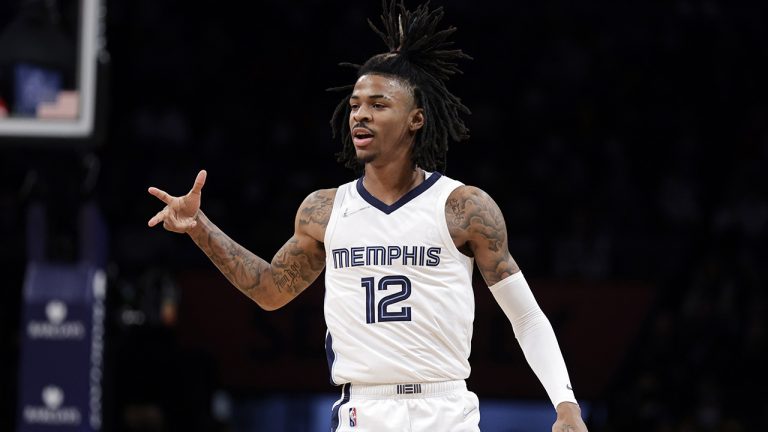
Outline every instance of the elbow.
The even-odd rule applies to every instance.
[[[253,299],[256,304],[262,309],[269,312],[279,309],[285,305],[285,302],[281,302],[272,300],[262,299],[259,300]]]
[[[244,287],[236,285],[237,288],[247,297],[265,311],[274,311],[284,306],[288,302],[279,293],[264,287],[256,286],[257,285]]]

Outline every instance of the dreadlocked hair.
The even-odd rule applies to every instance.
[[[383,39],[390,51],[370,57],[363,65],[347,63],[339,64],[357,69],[357,78],[367,74],[374,74],[396,77],[412,90],[415,104],[424,110],[425,124],[416,134],[412,155],[412,163],[426,170],[444,172],[446,168],[446,160],[449,141],[458,142],[469,138],[468,130],[459,113],[471,114],[469,109],[446,88],[446,81],[453,75],[462,71],[456,66],[459,59],[472,59],[459,49],[450,49],[452,43],[446,39],[457,30],[453,27],[437,31],[437,26],[444,15],[442,6],[430,11],[428,1],[412,11],[407,10],[402,0],[382,0],[383,12],[380,17],[383,25],[381,30],[368,19],[368,25]],[[354,85],[328,89],[332,91],[343,91],[347,94],[336,107],[331,120],[333,137],[341,136],[343,146],[341,152],[337,153],[337,160],[347,167],[359,172],[364,168],[358,161],[350,133],[348,120],[350,113],[349,99]]]

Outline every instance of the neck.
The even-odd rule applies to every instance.
[[[423,182],[425,175],[423,170],[410,164],[391,164],[383,166],[374,166],[368,162],[365,167],[365,175],[363,180],[366,190],[378,199],[388,205],[391,205],[408,192]]]

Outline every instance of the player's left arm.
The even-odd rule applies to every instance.
[[[550,323],[539,307],[517,264],[509,253],[506,225],[501,211],[493,199],[481,189],[470,186],[460,186],[451,193],[446,201],[445,214],[449,231],[458,249],[469,256],[474,256],[476,265],[495,298],[510,320],[515,334],[529,364],[545,388],[557,412],[557,419],[553,426],[552,431],[587,431],[581,416],[580,409],[573,394],[566,366],[555,335]]]
[[[446,218],[450,233],[457,247],[466,255],[473,256],[481,274],[488,286],[492,286],[511,275],[521,271],[509,252],[506,227],[501,211],[488,194],[478,188],[470,186],[460,186],[449,195],[446,204]]]

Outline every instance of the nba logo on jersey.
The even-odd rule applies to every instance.
[[[352,406],[349,410],[349,419],[350,427],[355,427],[357,423],[356,412],[356,408]]]

